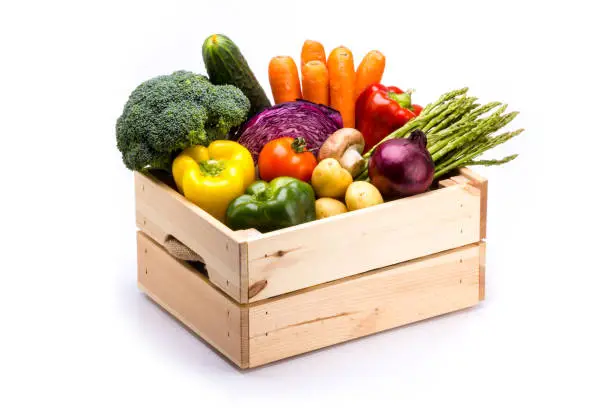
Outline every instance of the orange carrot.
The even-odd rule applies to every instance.
[[[306,63],[302,68],[302,82],[303,98],[314,103],[329,105],[329,82],[328,71],[325,63],[318,60],[314,60]]]
[[[330,54],[327,64],[329,76],[330,88],[330,99],[331,107],[339,111],[342,115],[344,127],[354,127],[355,123],[355,73],[352,53],[347,47],[336,47]]]
[[[301,57],[301,69],[308,62],[317,60],[326,63],[326,56],[324,48],[322,44],[316,41],[310,40],[306,40],[302,46]]]
[[[296,64],[292,58],[288,56],[278,56],[273,58],[272,58],[269,64],[268,74],[274,100],[276,104],[295,100],[302,97],[301,92],[299,75]]]
[[[385,66],[385,57],[380,51],[375,50],[367,53],[357,68],[356,77],[356,97],[358,97],[365,88],[372,84],[381,82]]]

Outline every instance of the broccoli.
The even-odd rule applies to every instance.
[[[226,138],[229,131],[246,120],[250,107],[249,99],[236,87],[231,85],[212,85],[205,76],[186,71],[178,71],[168,75],[158,76],[142,83],[132,92],[116,125],[117,147],[122,154],[124,165],[131,170],[140,170],[147,168],[170,170],[173,157],[183,149],[196,144],[207,145],[214,140]]]

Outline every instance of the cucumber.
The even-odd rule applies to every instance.
[[[239,88],[247,97],[252,105],[249,114],[251,116],[272,105],[271,104],[263,89],[253,73],[239,49],[227,36],[220,34],[213,34],[206,39],[202,47],[202,53],[204,62],[209,78],[212,83],[217,85],[224,84],[230,84]]]

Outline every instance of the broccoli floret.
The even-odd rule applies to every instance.
[[[211,140],[224,139],[229,131],[236,126],[236,122],[235,118],[243,118],[240,123],[247,119],[243,116],[246,108],[247,115],[250,108],[249,100],[244,98],[244,94],[236,92],[237,88],[232,85],[218,85],[208,88],[206,98],[206,103],[208,107],[209,119],[206,131]]]
[[[201,144],[206,146],[212,141],[225,138],[230,129],[239,125],[246,120],[250,105],[246,96],[237,88],[231,85],[212,85],[205,76],[186,71],[178,71],[168,75],[158,76],[142,83],[132,92],[116,125],[117,147],[122,154],[124,163],[130,170],[141,170],[148,167],[159,169],[170,170],[173,155],[192,145]]]

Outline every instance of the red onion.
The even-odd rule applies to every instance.
[[[425,133],[417,129],[411,133],[410,138],[391,139],[380,144],[375,150],[369,162],[368,172],[371,183],[378,188],[383,195],[389,197],[403,197],[417,194],[427,191],[432,183],[434,175],[434,163],[426,147],[427,141]]]

